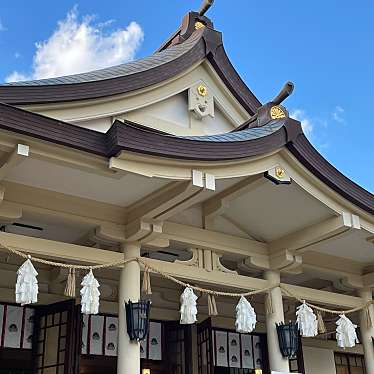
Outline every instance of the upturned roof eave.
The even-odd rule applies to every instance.
[[[0,130],[19,134],[108,158],[118,155],[122,151],[173,159],[183,162],[187,160],[194,161],[220,162],[264,155],[286,147],[304,167],[315,176],[347,200],[369,213],[374,215],[374,195],[346,177],[330,164],[309,142],[303,133],[299,122],[288,118],[284,122],[279,128],[265,136],[248,138],[240,141],[234,140],[238,133],[222,134],[222,139],[217,141],[200,137],[188,137],[174,136],[150,129],[134,123],[122,123],[117,120],[106,134],[80,127],[8,105],[0,103]],[[254,131],[255,129],[242,130],[243,135],[247,131]]]
[[[241,79],[226,54],[223,46],[221,33],[213,29],[212,23],[205,16],[203,19],[207,26],[196,30],[194,25],[200,18],[196,13],[190,12],[183,24],[171,38],[154,54],[144,59],[115,67],[71,76],[3,85],[0,85],[0,102],[16,105],[24,105],[62,103],[103,98],[131,92],[161,83],[182,73],[206,58],[233,95],[250,115],[254,114],[261,103]]]

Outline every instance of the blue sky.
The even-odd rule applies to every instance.
[[[287,80],[293,81],[296,87],[293,95],[285,103],[290,112],[301,120],[309,138],[316,148],[343,173],[372,192],[374,191],[374,117],[372,108],[374,100],[373,88],[374,84],[374,2],[370,0],[350,1],[327,0],[304,1],[217,0],[208,14],[217,29],[223,32],[225,47],[234,65],[244,80],[262,102],[272,98]],[[190,10],[199,8],[200,0],[140,0],[133,2],[122,0],[61,0],[53,2],[44,0],[1,0],[0,5],[0,81],[20,77],[35,78],[110,65],[149,55],[177,28],[184,14]]]

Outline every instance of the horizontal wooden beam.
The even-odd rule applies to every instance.
[[[101,264],[119,261],[123,258],[123,254],[116,252],[78,245],[67,243],[25,236],[2,232],[0,232],[0,245],[11,247],[36,257],[41,257],[56,260],[63,262],[65,261],[70,263],[91,265],[92,264]]]
[[[301,299],[304,299],[310,302],[324,305],[333,306],[333,310],[334,309],[338,310],[342,308],[348,308],[346,309],[354,308],[364,303],[360,297],[351,296],[342,294],[305,287],[295,285],[285,284],[281,284],[290,291]]]
[[[107,263],[119,261],[124,257],[121,253],[94,248],[30,237],[0,232],[0,244],[18,249],[32,255],[55,259],[72,263],[90,264],[99,263]],[[267,287],[268,283],[266,280],[228,273],[216,271],[208,272],[204,269],[188,266],[178,263],[172,263],[151,259],[146,259],[155,267],[165,273],[190,282],[211,287],[230,289],[241,291],[248,290],[258,290]],[[337,309],[341,308],[351,308],[361,304],[361,298],[325,291],[293,285],[284,284],[290,291],[302,299],[321,304],[332,305]]]
[[[226,273],[218,271],[214,271],[208,272],[204,269],[192,266],[187,266],[180,263],[174,263],[151,259],[146,259],[151,265],[165,273],[194,284],[212,286],[219,289],[234,289],[238,292],[245,290],[258,290],[267,287],[268,284],[266,280],[239,275],[231,273]]]
[[[255,240],[237,237],[210,230],[203,229],[171,222],[165,222],[163,226],[163,232],[162,236],[168,239],[188,244],[201,248],[210,249],[224,254],[225,252],[242,257],[246,257],[257,254],[263,255],[267,255],[268,251],[266,243],[260,242]]]

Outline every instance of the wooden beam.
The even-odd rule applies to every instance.
[[[129,223],[136,220],[151,219],[163,221],[183,210],[184,210],[201,200],[201,193],[211,191],[211,188],[207,188],[207,180],[204,180],[203,173],[193,170],[191,181],[185,182],[173,182],[141,199],[127,208],[127,222]]]
[[[338,310],[341,308],[353,308],[363,304],[362,299],[359,297],[352,296],[326,291],[305,287],[295,285],[285,284],[280,284],[299,297],[300,299],[304,299],[310,302],[315,303],[322,304],[330,306],[334,306],[334,309]]]
[[[219,253],[230,253],[231,255],[238,256],[242,258],[257,254],[264,255],[268,254],[267,244],[253,240],[229,235],[218,232],[180,224],[171,222],[165,222],[163,226],[163,232],[162,237],[168,238],[168,239],[192,245],[200,248],[204,248],[214,250]]]
[[[115,205],[96,201],[89,199],[65,194],[49,190],[33,187],[11,182],[4,181],[3,184],[6,189],[5,201],[11,205],[33,213],[40,214],[47,217],[51,216],[58,217],[70,222],[77,222],[95,226],[113,223],[117,225],[124,225],[126,214],[126,209]]]
[[[0,232],[0,243],[23,251],[32,255],[55,259],[72,263],[93,264],[100,263],[107,263],[119,261],[123,258],[123,254],[116,252],[109,251],[88,247],[42,239]],[[147,259],[151,264],[161,271],[192,283],[213,287],[233,289],[240,291],[254,289],[258,290],[267,287],[268,283],[266,280],[239,275],[235,274],[216,271],[208,272],[204,269],[187,266],[182,264],[172,263],[152,259]],[[290,291],[300,297],[312,302],[349,308],[354,307],[361,304],[361,299],[356,297],[292,285],[284,284]]]
[[[288,250],[295,251],[299,254],[313,249],[314,245],[326,240],[331,239],[351,229],[360,229],[359,217],[351,214],[343,212],[341,215],[327,219],[314,225],[308,227],[284,236],[269,243],[269,249],[270,253],[275,253],[282,250]]]
[[[203,216],[208,220],[218,215],[221,215],[229,206],[230,202],[245,194],[246,194],[262,185],[268,181],[266,180],[262,174],[258,174],[246,178],[237,183],[214,196],[208,200],[204,202],[203,207]]]
[[[12,223],[22,217],[22,209],[19,207],[17,207],[6,201],[3,201],[0,206],[0,224],[7,224]]]
[[[29,156],[29,146],[22,144],[17,144],[17,145],[14,150],[5,156],[0,162],[0,180],[3,180],[12,168],[13,168],[22,162],[25,158]]]
[[[121,261],[123,258],[123,254],[116,252],[61,242],[25,236],[2,232],[0,232],[0,244],[14,248],[24,252],[28,254],[40,257],[52,259],[64,262],[64,261],[72,263],[89,265],[92,264],[100,264]]]

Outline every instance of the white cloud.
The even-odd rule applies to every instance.
[[[14,71],[14,72],[7,76],[5,80],[7,81],[5,82],[9,82],[24,81],[30,79],[32,79],[32,77],[30,77],[21,73]]]
[[[292,111],[290,115],[290,117],[291,117],[301,122],[301,125],[304,132],[307,137],[310,137],[312,134],[314,126],[310,118],[306,115],[305,111],[300,109],[295,109],[297,110]]]
[[[26,74],[15,71],[6,78],[6,82],[33,79],[40,79],[75,74],[103,68],[123,63],[134,59],[135,55],[143,40],[144,34],[141,28],[136,22],[132,22],[124,29],[119,29],[106,34],[105,27],[112,25],[113,20],[98,24],[95,24],[93,18],[87,16],[79,20],[77,8],[75,6],[67,15],[65,19],[59,22],[55,31],[46,41],[36,43],[36,51],[33,58],[32,74]]]
[[[340,106],[336,106],[333,112],[332,113],[332,117],[336,122],[343,123],[345,122],[344,115],[345,109]]]
[[[6,29],[6,28],[0,18],[0,32],[3,31],[7,30]]]

